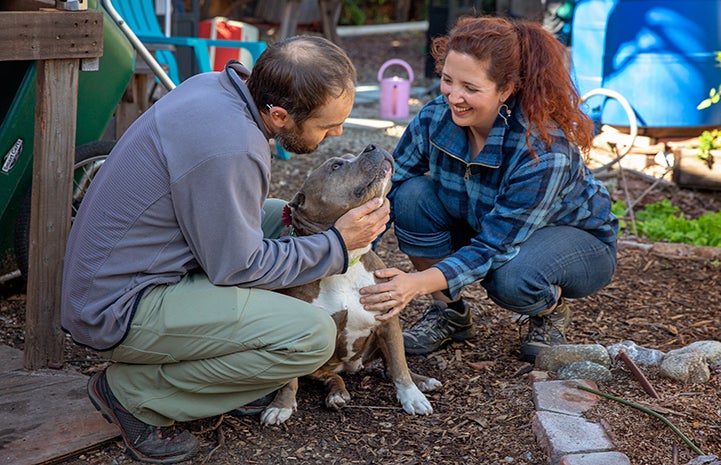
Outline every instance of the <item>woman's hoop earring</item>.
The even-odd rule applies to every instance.
[[[508,117],[509,119],[512,113],[510,109],[507,104],[503,103],[499,108],[498,113],[501,118],[503,118],[504,122],[505,125],[508,126]]]

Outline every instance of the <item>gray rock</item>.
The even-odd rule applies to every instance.
[[[620,351],[623,350],[629,357],[632,361],[638,365],[652,366],[659,367],[665,355],[664,352],[654,349],[650,349],[639,346],[634,342],[629,340],[627,340],[607,347],[611,359],[615,359]]]
[[[599,344],[581,344],[577,345],[569,344],[563,344],[546,348],[540,351],[535,360],[535,369],[556,372],[562,367],[575,362],[589,361],[600,365],[609,368],[611,364],[611,360],[605,347]]]
[[[680,351],[670,351],[664,358],[661,364],[659,373],[663,376],[683,383],[694,384],[701,384],[707,382],[710,378],[710,371],[703,353],[696,351],[678,352]]]
[[[707,363],[712,366],[721,366],[721,342],[710,340],[704,340],[692,343],[682,348],[671,351],[668,353],[685,353],[695,351],[702,353],[705,357]]]
[[[580,362],[574,362],[560,368],[557,372],[557,378],[565,380],[572,379],[585,379],[597,382],[604,382],[612,380],[613,376],[610,370],[604,366],[590,361],[582,361]]]
[[[704,455],[702,456],[698,456],[690,461],[685,465],[721,465],[721,461],[717,460],[719,458],[715,455]]]

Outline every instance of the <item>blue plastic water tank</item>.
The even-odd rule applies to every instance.
[[[710,89],[721,84],[721,69],[715,59],[715,52],[721,50],[721,0],[686,0],[670,1],[618,0],[608,14],[602,69],[602,87],[620,92],[627,99],[636,113],[639,126],[651,128],[679,128],[693,126],[721,126],[721,103],[701,111],[696,109],[700,101],[707,97]],[[601,119],[604,124],[628,126],[628,118],[619,104],[610,99],[603,109]]]
[[[608,17],[617,0],[578,0],[576,4],[572,21],[571,42],[571,56],[573,67],[573,75],[579,94],[583,95],[593,89],[602,87],[603,71],[603,59],[605,48],[606,32]]]

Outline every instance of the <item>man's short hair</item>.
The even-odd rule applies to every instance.
[[[247,84],[255,102],[261,112],[268,111],[269,106],[279,106],[284,108],[299,127],[326,103],[332,98],[338,98],[346,92],[353,92],[356,84],[356,70],[350,59],[343,49],[323,37],[306,35],[297,35],[268,46],[255,63]]]

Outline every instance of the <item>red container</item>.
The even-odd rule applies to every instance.
[[[214,39],[252,41],[258,41],[258,29],[254,26],[238,21],[230,20],[223,17],[216,17],[199,22],[199,37],[203,38]],[[209,51],[211,66],[214,71],[222,71],[229,60],[240,60],[247,68],[252,68],[253,61],[252,57],[248,51],[238,48],[231,48],[210,46]]]

